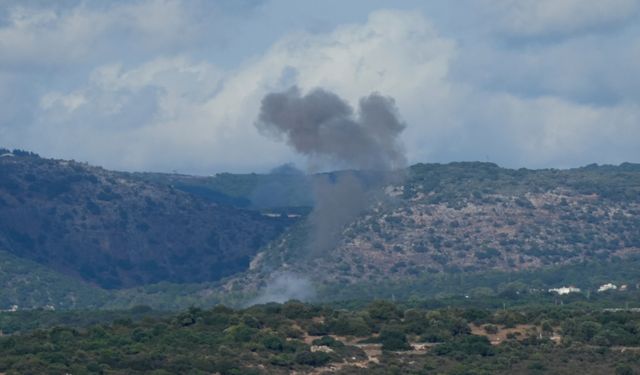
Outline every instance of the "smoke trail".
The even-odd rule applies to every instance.
[[[292,299],[303,301],[307,301],[313,298],[314,294],[312,285],[309,279],[300,276],[289,272],[285,272],[272,275],[265,288],[260,295],[249,302],[248,305],[260,304],[264,303],[273,302],[282,303]]]
[[[349,104],[334,93],[321,89],[315,89],[303,96],[296,86],[284,92],[267,94],[263,99],[256,127],[264,134],[286,142],[298,153],[307,156],[312,172],[317,168],[336,167],[350,170],[346,171],[310,176],[315,204],[309,219],[311,231],[306,255],[320,256],[333,249],[340,239],[343,228],[365,210],[370,202],[370,191],[389,182],[390,171],[405,167],[406,163],[404,152],[399,136],[406,126],[400,119],[393,99],[374,93],[360,99],[357,114]],[[289,275],[289,281],[296,279]]]

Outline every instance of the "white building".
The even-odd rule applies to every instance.
[[[597,291],[600,292],[604,292],[610,290],[617,290],[617,286],[616,285],[611,283],[607,283],[600,286]]]
[[[578,288],[573,286],[564,286],[566,287],[555,288],[549,289],[548,292],[552,293],[556,293],[559,295],[564,295],[572,293],[577,293],[581,291],[582,290]]]
[[[8,309],[6,309],[0,310],[0,312],[16,312],[18,310],[19,306],[17,305],[13,305]]]

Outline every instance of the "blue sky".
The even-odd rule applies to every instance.
[[[261,98],[268,92],[284,90],[296,84],[305,92],[319,86],[335,92],[355,106],[359,98],[376,91],[394,98],[407,128],[402,138],[410,162],[491,161],[507,167],[570,167],[594,163],[640,162],[640,0],[584,0],[334,1],[256,0],[22,1],[0,0],[0,146],[33,150],[44,156],[85,161],[112,169],[170,171],[197,173],[264,171],[290,160],[303,167],[306,161],[281,143],[260,134],[254,125]]]

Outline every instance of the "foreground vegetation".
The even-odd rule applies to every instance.
[[[386,301],[375,301],[361,307],[349,309],[291,301],[284,304],[267,304],[236,310],[221,306],[206,310],[195,308],[168,317],[141,307],[127,312],[102,313],[102,320],[83,320],[81,315],[93,312],[75,312],[77,321],[56,319],[54,312],[36,311],[28,315],[14,315],[14,321],[41,321],[44,325],[57,324],[44,330],[24,325],[21,332],[0,338],[0,371],[9,374],[143,374],[211,373],[230,374],[328,373],[349,374],[541,374],[545,373],[634,374],[640,370],[637,359],[640,348],[640,313],[633,309],[604,310],[597,304],[576,303],[566,299],[566,305],[549,306],[534,302],[512,309],[485,309],[472,306],[429,308],[427,302],[394,303]]]

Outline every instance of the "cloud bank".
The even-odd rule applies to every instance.
[[[354,104],[363,93],[380,92],[393,97],[409,128],[401,135],[410,163],[424,161],[487,160],[511,167],[561,167],[640,160],[640,67],[640,24],[638,0],[611,0],[594,2],[489,0],[470,3],[434,2],[429,9],[410,1],[400,10],[379,9],[376,2],[359,2],[346,6],[339,17],[317,9],[315,15],[281,12],[298,8],[288,1],[240,2],[217,1],[142,0],[131,2],[94,3],[75,1],[48,4],[6,1],[0,10],[0,145],[33,150],[47,156],[77,159],[117,169],[212,173],[222,171],[263,171],[288,161],[306,162],[282,143],[262,137],[253,125],[263,95],[297,85],[303,93],[322,86]],[[452,18],[464,19],[466,27],[448,27]],[[294,25],[279,21],[296,18]],[[298,25],[307,23],[314,26],[306,29]]]

